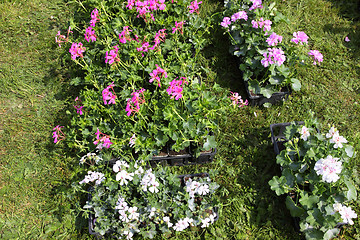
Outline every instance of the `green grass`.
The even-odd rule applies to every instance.
[[[215,170],[215,179],[221,186],[220,192],[223,206],[219,211],[220,217],[216,224],[205,230],[201,229],[190,231],[174,236],[169,239],[302,239],[300,235],[293,230],[289,213],[284,205],[284,197],[278,197],[268,186],[267,182],[279,171],[271,145],[269,125],[273,123],[303,120],[311,109],[324,124],[335,124],[343,135],[354,144],[356,149],[360,149],[360,90],[360,24],[357,20],[360,16],[356,1],[314,0],[276,0],[278,9],[291,20],[291,24],[278,26],[277,33],[287,33],[286,38],[292,38],[288,33],[301,30],[310,36],[310,47],[324,53],[324,62],[319,66],[311,66],[299,70],[302,90],[292,94],[288,101],[270,108],[248,107],[229,113],[227,122],[221,123],[223,133],[218,137],[219,143],[217,156],[211,165],[178,168],[179,172],[198,172]],[[84,239],[88,238],[85,219],[75,217],[71,210],[71,203],[65,199],[63,192],[70,186],[72,174],[71,164],[77,164],[72,152],[52,143],[51,134],[52,128],[59,124],[66,124],[64,114],[69,96],[73,93],[68,83],[66,66],[61,65],[61,52],[53,40],[58,30],[64,31],[67,27],[67,21],[72,13],[71,8],[60,0],[47,1],[43,0],[15,1],[0,1],[0,111],[0,239]],[[217,25],[209,36],[213,44],[205,50],[203,63],[212,67],[209,81],[219,83],[228,90],[237,91],[246,97],[235,58],[229,55],[227,49],[229,42]],[[360,239],[359,221],[355,219],[355,225],[343,227],[339,239]],[[219,1],[211,0],[204,2],[202,12],[213,13],[223,6]],[[360,200],[352,204],[353,209],[360,215]],[[359,155],[353,163],[354,169],[359,170]],[[344,42],[345,35],[352,40],[348,43]]]

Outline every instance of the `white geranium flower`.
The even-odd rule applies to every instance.
[[[335,143],[334,146],[334,148],[341,148],[343,147],[342,143],[347,143],[347,140],[342,136],[340,136],[338,132],[335,132],[332,138],[331,140],[330,138],[330,143]]]
[[[301,136],[300,138],[304,140],[305,141],[307,141],[307,139],[310,135],[309,129],[307,127],[303,126],[300,131],[299,134],[300,132]]]
[[[159,192],[158,188],[157,188],[159,185],[160,184],[156,181],[154,181],[150,183],[151,185],[148,190],[152,193],[154,193],[155,191],[155,193]]]
[[[344,223],[347,224],[353,225],[354,223],[352,219],[353,218],[357,218],[357,214],[349,207],[343,206],[340,210],[339,212]]]
[[[130,231],[126,231],[126,229],[123,233],[126,237],[127,240],[131,240],[134,234]]]
[[[202,225],[201,228],[204,228],[209,226],[211,221],[211,219],[210,218],[206,218],[201,220],[202,221]]]
[[[116,173],[122,170],[122,166],[124,168],[129,168],[129,165],[124,161],[122,161],[118,160],[118,162],[117,160],[113,166],[113,171]]]
[[[120,181],[120,185],[125,185],[123,184],[127,185],[128,183],[128,181],[132,181],[133,179],[133,173],[128,173],[127,171],[123,170],[121,170],[121,171],[117,173],[116,177],[116,181]]]
[[[207,184],[205,184],[201,185],[197,190],[197,193],[200,195],[205,195],[210,192],[209,187]]]
[[[332,138],[333,137],[335,133],[337,133],[339,132],[335,129],[337,128],[331,127],[329,131],[326,135],[326,138]]]
[[[336,182],[340,177],[337,175],[341,173],[342,167],[342,162],[338,161],[340,159],[338,158],[334,158],[330,155],[328,155],[325,159],[321,159],[316,162],[314,168],[314,169],[318,175],[322,175],[322,180],[329,183],[334,182]]]
[[[168,216],[164,216],[166,217],[163,217],[163,220],[166,224],[167,222],[168,228],[169,228],[173,226],[174,225],[170,222],[170,218]]]
[[[189,223],[183,219],[182,219],[178,221],[173,228],[174,228],[174,230],[178,231],[182,231],[186,229],[189,225]]]
[[[128,215],[129,220],[138,220],[139,216],[139,212],[138,214],[137,209],[139,208],[135,207],[131,207],[128,209],[129,215],[129,217]]]
[[[120,220],[125,222],[128,223],[130,221],[126,213],[126,210],[119,210],[119,214],[120,214],[119,218]]]

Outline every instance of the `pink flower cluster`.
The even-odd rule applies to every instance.
[[[179,22],[175,21],[175,26],[176,27],[172,28],[172,33],[176,33],[174,32],[179,31],[182,35],[183,33],[183,26],[185,22],[186,21],[183,21]]]
[[[92,41],[92,42],[96,41],[97,35],[96,37],[95,32],[91,26],[89,26],[86,30],[85,35],[84,33],[85,39],[85,40],[89,42]]]
[[[195,1],[191,2],[190,6],[188,6],[189,10],[190,8],[189,13],[193,13],[195,12],[199,14],[198,8],[199,10],[199,4],[203,3],[201,2],[203,1],[197,2],[197,0],[193,0]]]
[[[143,52],[142,54],[142,56],[144,56],[144,52],[148,52],[150,50],[154,50],[160,43],[165,41],[165,38],[167,34],[165,33],[166,29],[161,29],[155,34],[154,39],[154,44],[151,48],[149,42],[143,42],[141,47],[137,48],[138,53],[139,52]]]
[[[125,26],[124,25],[123,30],[119,35],[119,41],[122,43],[127,43],[125,42],[133,40],[130,36],[130,32],[133,31],[129,29],[129,26]]]
[[[73,105],[79,115],[82,115],[83,114],[82,110],[83,106],[80,105],[81,101],[77,96],[75,99],[75,105]]]
[[[310,53],[309,51],[308,55],[313,57],[314,62],[312,63],[315,65],[321,63],[319,62],[323,62],[323,55],[317,50],[310,50]]]
[[[263,29],[266,33],[266,31],[270,31],[271,29],[272,22],[269,20],[265,20],[262,18],[261,17],[258,21],[252,20],[251,23],[252,23],[252,27],[257,29],[258,28]]]
[[[178,80],[175,79],[169,83],[170,85],[168,89],[166,90],[169,95],[171,95],[171,99],[175,98],[175,100],[176,100],[180,99],[183,95],[182,94],[183,88],[183,84],[188,84],[185,77],[180,77],[180,79]]]
[[[114,89],[112,88],[116,85],[112,84],[114,83],[113,81],[110,85],[105,88],[102,92],[103,102],[104,100],[104,105],[111,104],[115,104],[116,95]]]
[[[275,34],[277,33],[273,33],[267,38],[266,42],[267,42],[269,46],[275,46],[279,43],[281,43],[283,38],[282,36]]]
[[[261,60],[261,64],[265,67],[267,67],[271,64],[276,64],[279,66],[280,66],[285,62],[286,58],[283,51],[282,52],[281,48],[268,48],[268,52],[267,52],[263,54],[264,58],[265,59]]]
[[[110,140],[110,136],[107,135],[99,131],[99,129],[98,128],[96,134],[95,132],[96,138],[97,140],[93,142],[95,146],[96,144],[98,149],[102,149],[103,147],[108,148],[113,144]]]
[[[244,102],[240,95],[236,92],[230,92],[231,94],[231,96],[229,97],[232,101],[233,106],[243,107],[248,105],[248,101],[247,98]]]
[[[144,94],[143,94],[146,90],[143,88],[137,91],[135,91],[131,94],[132,96],[132,98],[128,99],[126,108],[127,114],[127,116],[129,116],[134,112],[139,112],[141,103],[142,104],[145,103]]]
[[[308,38],[309,38],[304,32],[300,31],[296,32],[294,32],[293,35],[294,38],[291,39],[291,41],[297,44],[299,44],[299,42],[302,46],[303,43],[308,43]]]
[[[157,81],[158,85],[158,87],[161,87],[161,79],[162,77],[167,78],[167,73],[164,69],[160,68],[156,63],[155,66],[156,64],[156,69],[151,72],[153,73],[150,73],[151,79],[148,81],[151,83],[155,80]]]
[[[64,133],[61,131],[61,127],[62,128],[65,126],[60,126],[58,125],[54,128],[53,129],[54,132],[53,133],[54,143],[56,143],[64,139],[65,137]]]
[[[71,57],[74,61],[77,57],[79,57],[83,58],[83,53],[84,53],[86,49],[81,42],[77,43],[74,42],[69,50],[70,54],[71,52]]]
[[[116,46],[112,47],[115,49],[108,51],[106,51],[105,62],[106,63],[107,63],[111,65],[115,62],[119,62],[120,60],[117,55],[118,55],[118,51],[119,49],[117,44]]]
[[[257,9],[261,9],[263,8],[262,4],[262,0],[249,0],[254,4],[248,9],[251,11]]]
[[[232,23],[230,22],[234,22],[240,19],[242,19],[246,21],[248,20],[248,17],[246,12],[244,11],[240,11],[236,13],[231,16],[231,18],[229,17],[224,17],[222,22],[220,24],[222,27],[227,28],[228,28],[228,26]]]
[[[95,8],[91,13],[91,15],[90,26],[95,27],[96,22],[100,20],[99,18],[99,14],[97,9]]]
[[[71,27],[69,27],[67,32],[67,36],[65,38],[65,35],[61,35],[59,30],[55,38],[56,43],[58,43],[59,47],[61,47],[61,43],[65,42],[65,43],[69,41],[69,37],[70,31],[72,34]]]
[[[166,7],[165,0],[146,0],[142,2],[143,1],[137,0],[138,1],[132,0],[128,0],[128,3],[126,7],[131,10],[135,6],[138,13],[137,17],[142,17],[147,23],[147,19],[146,14],[151,12],[150,17],[153,21],[154,19],[154,17],[151,11],[161,10],[165,10]]]

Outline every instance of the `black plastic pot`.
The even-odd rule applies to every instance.
[[[249,101],[252,106],[261,106],[266,103],[276,104],[282,101],[286,100],[291,93],[291,90],[287,88],[282,91],[271,94],[273,95],[269,98],[264,97],[266,96],[255,94],[249,90],[248,82],[246,81],[244,81],[245,87],[248,95]]]

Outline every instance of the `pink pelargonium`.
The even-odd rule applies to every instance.
[[[279,43],[281,43],[283,38],[282,36],[275,34],[277,33],[273,33],[267,38],[266,42],[267,42],[269,46],[275,46]]]
[[[175,28],[172,28],[172,33],[174,33],[178,31],[182,34],[183,34],[183,26],[185,22],[186,21],[183,21],[179,22],[175,21]]]
[[[185,77],[180,77],[180,79],[178,80],[175,79],[169,83],[170,87],[166,90],[169,95],[171,95],[171,99],[175,98],[175,100],[179,100],[183,95],[182,94],[183,88],[183,84],[188,84]]]
[[[65,127],[63,126],[58,125],[54,128],[53,129],[54,132],[53,133],[54,143],[57,143],[64,139],[65,139],[65,135],[61,130],[61,128]]]
[[[104,103],[104,105],[111,104],[116,104],[115,102],[116,96],[115,92],[113,88],[115,86],[113,81],[109,86],[108,86],[102,91],[102,95]]]
[[[203,1],[197,2],[197,0],[193,0],[195,1],[191,2],[190,6],[188,6],[189,10],[190,8],[189,13],[193,13],[195,12],[199,14],[198,8],[199,10],[199,4],[203,3],[201,2]]]
[[[69,34],[72,33],[71,29],[70,25],[67,32],[67,36],[65,38],[65,35],[61,35],[61,33],[59,30],[55,38],[56,43],[58,43],[58,46],[61,47],[61,43],[65,43],[69,41]]]
[[[117,44],[116,46],[112,47],[115,49],[108,51],[106,51],[105,62],[106,63],[110,64],[111,66],[114,63],[121,61],[120,60],[118,57],[118,51],[119,49]]]
[[[271,29],[272,22],[269,20],[265,20],[262,18],[261,18],[257,21],[253,20],[251,21],[253,29],[254,28],[259,28],[264,29],[262,30],[266,32],[272,30]],[[266,35],[268,33],[264,34]]]
[[[160,30],[155,34],[154,39],[154,43],[153,47],[149,48],[152,50],[153,50],[161,43],[159,42],[164,42],[165,40],[165,38],[167,34],[165,33],[166,29],[162,29]]]
[[[229,97],[232,101],[232,105],[235,107],[236,106],[240,107],[240,108],[248,105],[248,100],[243,101],[242,97],[238,94],[240,93],[234,92],[230,92],[231,94],[231,96]]]
[[[310,50],[308,54],[308,55],[313,57],[314,62],[312,63],[315,65],[320,64],[320,62],[323,62],[323,55],[317,50]]]
[[[308,38],[309,38],[304,32],[300,31],[296,32],[294,32],[293,35],[294,38],[291,39],[291,41],[297,44],[299,44],[299,42],[302,46],[303,43],[308,43]]]
[[[153,73],[150,73],[151,79],[148,81],[151,83],[155,80],[157,81],[158,85],[158,87],[161,87],[161,79],[162,77],[167,78],[167,73],[164,69],[160,68],[156,63],[155,66],[156,64],[156,69],[151,72]]]
[[[224,17],[222,22],[220,24],[222,27],[227,28],[228,28],[231,23],[231,21],[229,17]]]
[[[96,37],[95,32],[91,26],[89,26],[86,30],[85,35],[84,33],[85,39],[85,40],[89,42],[92,41],[92,42],[96,41],[97,35]]]
[[[77,57],[79,57],[83,58],[83,53],[84,53],[86,49],[81,42],[77,43],[74,42],[69,50],[69,51],[71,54],[71,58],[74,60],[76,60]]]
[[[98,149],[102,149],[103,147],[108,148],[113,144],[110,140],[110,136],[107,135],[99,131],[99,129],[98,128],[96,134],[95,132],[96,138],[97,139],[93,142],[95,146],[96,144]]]
[[[262,4],[262,0],[249,0],[254,4],[248,9],[251,11],[257,9],[261,9],[263,8]]]
[[[264,58],[265,59],[261,60],[261,64],[265,67],[267,67],[272,64],[276,64],[279,66],[280,66],[285,62],[286,58],[283,51],[282,52],[281,48],[268,48],[268,52],[267,52],[263,54]]]
[[[231,16],[231,21],[234,22],[239,19],[243,19],[243,20],[247,21],[248,17],[246,12],[244,11],[240,11],[236,13]]]
[[[145,104],[144,92],[146,91],[143,87],[141,90],[135,91],[131,94],[132,97],[127,101],[127,105],[125,110],[127,111],[127,116],[130,116],[132,113],[139,112],[140,108],[140,104],[141,106],[144,102]]]
[[[338,174],[340,174],[342,170],[342,162],[338,161],[339,159],[340,158],[335,158],[330,155],[329,155],[324,159],[322,158],[315,163],[314,170],[315,170],[317,174],[322,176],[322,180],[329,183],[334,182],[335,182],[340,178]]]
[[[100,20],[99,17],[99,13],[97,9],[95,8],[91,13],[91,15],[90,26],[95,27],[96,22]]]
[[[75,105],[73,105],[79,115],[82,115],[83,113],[82,109],[84,108],[82,107],[85,107],[80,105],[82,101],[77,97],[75,99]]]
[[[125,42],[133,40],[130,36],[130,32],[133,31],[129,29],[129,26],[125,26],[124,25],[123,30],[119,35],[119,41],[122,43],[127,43]]]

